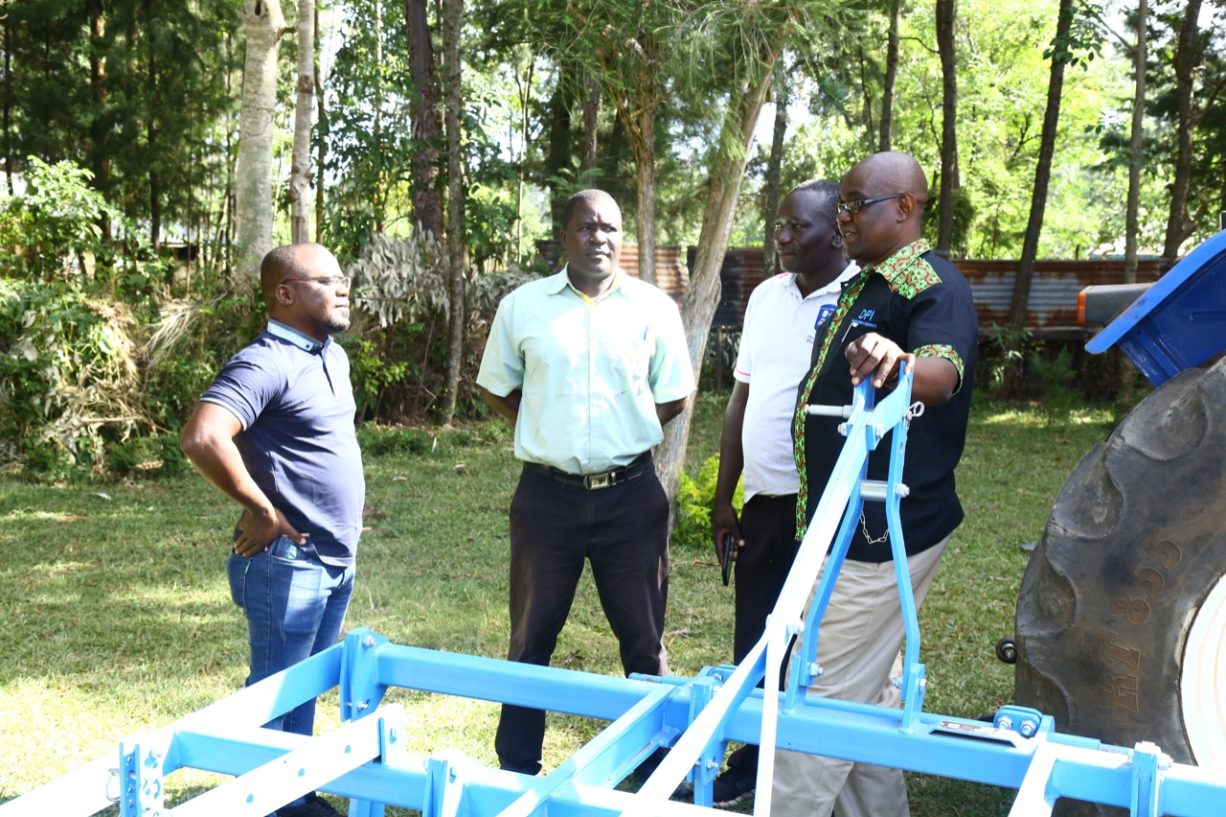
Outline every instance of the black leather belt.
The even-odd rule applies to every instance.
[[[587,490],[598,490],[616,485],[636,478],[652,465],[651,452],[644,452],[629,464],[601,472],[585,474],[574,474],[540,463],[525,461],[523,464],[524,470],[541,474],[561,483],[581,487]]]

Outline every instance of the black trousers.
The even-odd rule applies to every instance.
[[[740,524],[746,544],[738,553],[735,565],[735,591],[734,660],[738,663],[746,656],[763,634],[767,617],[773,610],[799,548],[795,536],[797,495],[769,496],[758,494],[746,502],[742,510]],[[759,747],[748,743],[729,756],[728,765],[756,768]],[[780,675],[786,674],[786,661]]]
[[[668,500],[647,457],[626,481],[592,491],[579,485],[565,483],[539,471],[524,469],[513,497],[510,514],[510,660],[548,666],[559,635],[567,619],[585,561],[590,562],[600,602],[618,642],[623,671],[660,675],[668,673],[663,634],[668,584]],[[529,774],[539,773],[545,725],[544,711],[504,704],[494,743],[502,768]]]

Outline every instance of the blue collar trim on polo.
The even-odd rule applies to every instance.
[[[287,341],[304,351],[313,353],[319,351],[326,345],[326,341],[322,342],[278,321],[270,319],[267,325],[266,331],[273,336]]]

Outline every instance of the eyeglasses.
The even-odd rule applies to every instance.
[[[347,289],[351,282],[351,276],[342,275],[340,276],[321,276],[299,277],[285,278],[280,283],[282,284],[296,282],[311,282],[319,284],[326,287],[335,287],[339,286]]]
[[[877,203],[893,199],[901,198],[905,193],[878,196],[845,202],[839,200],[836,205],[838,213],[854,216],[862,210]]]

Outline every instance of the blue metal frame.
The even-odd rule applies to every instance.
[[[900,481],[907,426],[913,414],[910,371],[876,408],[868,384],[858,387],[851,407],[811,407],[811,413],[842,415],[847,440],[763,637],[740,665],[708,668],[694,678],[613,677],[402,646],[364,628],[352,631],[336,646],[147,736],[123,743],[117,752],[0,807],[0,817],[79,817],[118,803],[122,817],[261,816],[307,791],[321,790],[349,798],[352,817],[381,817],[385,804],[418,810],[426,817],[521,817],[541,813],[581,817],[711,814],[711,785],[729,740],[761,744],[756,814],[770,814],[770,779],[776,747],[1019,789],[1012,815],[1048,815],[1057,796],[1126,807],[1134,815],[1213,817],[1226,813],[1226,782],[1204,769],[1172,762],[1150,743],[1128,749],[1054,732],[1051,718],[1027,708],[1006,706],[988,723],[922,712],[925,667],[919,661],[919,632],[906,569],[897,508],[907,489]],[[906,628],[902,710],[802,695],[820,669],[814,662],[823,613],[864,501],[885,501]],[[400,706],[379,704],[392,686],[564,712],[611,722],[598,736],[548,775],[532,777],[491,769],[452,751],[422,757],[404,750],[405,718]],[[260,728],[261,724],[338,685],[343,725],[331,733],[309,738]],[[164,807],[164,777],[183,767],[229,774],[234,778],[170,810]],[[636,794],[613,789],[659,746],[672,748]],[[865,481],[867,456],[891,430],[891,466],[886,483]],[[779,672],[790,638],[801,633],[800,652],[790,666],[787,693],[778,691]],[[695,784],[695,805],[667,799],[685,777]],[[821,579],[806,615],[804,610],[820,569]]]
[[[1226,348],[1226,231],[1222,231],[1206,240],[1173,267],[1124,311],[1086,344],[1087,351],[1100,354],[1116,344],[1156,387],[1186,368],[1198,366]]]

